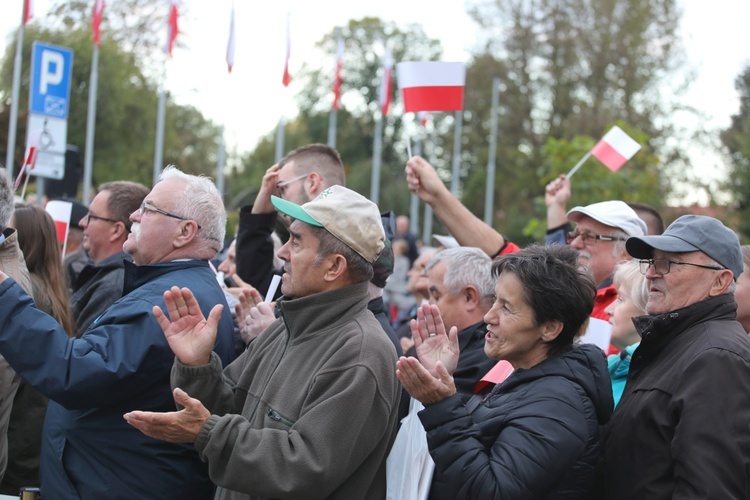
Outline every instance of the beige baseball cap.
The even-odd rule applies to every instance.
[[[322,227],[344,243],[361,256],[368,262],[373,263],[384,248],[385,236],[380,213],[376,204],[354,191],[339,185],[334,185],[324,190],[312,201],[299,205],[272,195],[271,202],[278,211],[298,220],[317,227]]]

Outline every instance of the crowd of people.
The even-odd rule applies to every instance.
[[[545,242],[522,248],[472,214],[446,187],[433,167],[419,156],[408,160],[405,171],[408,188],[430,207],[449,233],[421,243],[409,231],[408,217],[395,215],[345,186],[344,164],[336,150],[320,143],[295,149],[266,171],[253,204],[241,209],[235,238],[225,242],[227,217],[220,193],[210,179],[167,166],[152,189],[127,180],[103,184],[87,208],[76,202],[68,251],[65,256],[52,219],[41,206],[16,201],[4,168],[0,174],[0,493],[17,495],[20,487],[38,486],[48,498],[446,498],[750,498],[750,365],[750,278],[744,273],[750,254],[733,231],[715,218],[685,214],[665,228],[660,214],[649,206],[612,199],[567,209],[573,193],[570,179],[563,175],[546,185],[547,231]],[[611,333],[607,349],[587,342],[587,332],[607,321]]]

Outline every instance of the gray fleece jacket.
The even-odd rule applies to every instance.
[[[218,358],[213,355],[209,366],[187,367],[176,360],[172,372],[172,385],[201,400],[212,413],[194,443],[202,459],[208,462],[211,480],[219,486],[216,499],[263,498],[385,498],[385,461],[395,436],[400,386],[395,374],[396,350],[377,321],[367,308],[369,296],[366,282],[298,299],[280,301],[281,317],[251,343],[248,349],[222,372]]]

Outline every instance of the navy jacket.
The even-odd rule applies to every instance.
[[[154,304],[164,309],[163,292],[173,286],[188,287],[195,293],[205,316],[216,303],[225,303],[215,349],[225,365],[232,357],[232,323],[224,297],[207,262],[192,260],[141,266],[127,263],[125,270],[125,295],[111,306],[80,338],[69,338],[53,319],[35,308],[31,299],[10,278],[0,285],[0,351],[16,371],[31,385],[50,398],[43,434],[41,465],[42,495],[51,498],[210,498],[213,490],[205,465],[199,459],[192,445],[175,445],[147,437],[124,421],[123,414],[131,410],[174,411],[175,406],[170,387],[170,371],[174,357],[152,313]]]
[[[430,454],[436,463],[430,497],[435,499],[492,498],[514,499],[569,498],[585,498],[593,478],[595,463],[600,452],[600,426],[608,422],[614,404],[605,356],[599,348],[591,345],[581,345],[562,355],[548,359],[529,369],[515,371],[505,382],[495,387],[485,399],[475,396],[465,404],[461,395],[457,394],[425,408],[418,414],[426,430]]]

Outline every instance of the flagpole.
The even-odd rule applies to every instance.
[[[454,112],[455,121],[454,130],[454,143],[452,163],[452,174],[451,191],[454,196],[459,197],[459,183],[460,181],[459,176],[461,149],[462,120],[463,116],[463,112],[460,110]]]
[[[98,43],[93,45],[91,72],[90,77],[86,131],[84,159],[84,167],[83,204],[88,206],[90,202],[90,192],[92,183],[93,159],[97,99],[98,83],[98,70],[99,50]]]
[[[161,174],[161,167],[163,159],[164,136],[166,97],[165,83],[166,73],[166,60],[163,72],[158,104],[157,121],[156,139],[154,159],[154,164],[153,185],[156,185]]]
[[[384,117],[381,112],[379,117],[376,121],[375,128],[375,133],[373,149],[372,174],[371,181],[371,190],[370,197],[371,201],[377,205],[379,204],[379,195],[380,179],[381,175],[380,171],[381,167],[382,147],[382,138]]]
[[[430,246],[432,233],[433,219],[433,211],[431,206],[427,202],[425,204],[422,239],[424,244]],[[435,148],[437,140],[437,128],[433,122],[430,138],[431,145],[429,161],[432,165],[436,165],[437,159]]]
[[[586,153],[586,154],[571,170],[567,175],[568,178],[572,177],[572,176],[583,164],[591,155],[590,151]]]
[[[416,236],[419,232],[419,199],[415,193],[411,193],[410,198],[410,232]],[[416,135],[414,146],[414,153],[417,157],[422,155],[422,146],[421,133]]]
[[[13,159],[15,150],[16,139],[19,97],[20,91],[20,83],[22,64],[22,54],[25,14],[25,7],[21,14],[21,22],[18,30],[16,51],[15,55],[12,88],[12,92],[9,127],[5,167],[8,173],[9,178],[13,179],[14,165]]]
[[[336,148],[337,113],[339,104],[340,94],[340,67],[342,55],[341,52],[341,29],[337,27],[335,31],[336,32],[337,48],[336,68],[334,82],[334,103],[332,106],[329,116],[329,123],[327,144],[332,148]]]
[[[279,118],[277,128],[275,150],[275,163],[278,163],[283,157],[284,147],[285,121],[283,116]]]
[[[499,95],[500,78],[493,78],[492,86],[490,135],[486,187],[485,202],[484,221],[488,226],[492,226],[492,214],[494,206],[494,194],[495,182],[496,160],[497,139],[498,119]]]

